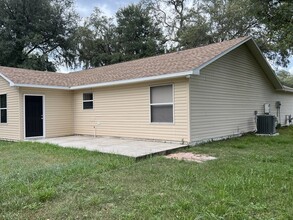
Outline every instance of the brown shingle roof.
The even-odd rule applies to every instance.
[[[173,73],[188,71],[192,70],[211,60],[222,53],[248,39],[246,36],[242,38],[238,38],[233,40],[216,43],[205,46],[162,55],[130,61],[102,67],[67,74],[47,72],[38,71],[5,67],[0,67],[0,73],[16,84],[44,85],[47,86],[59,86],[68,87],[94,84],[139,78],[156,76]]]
[[[68,76],[66,74],[51,72],[39,71],[24,69],[18,68],[4,67],[0,66],[0,73],[2,74],[15,84],[25,84],[38,85],[59,86],[65,86],[69,87],[70,85],[68,80]]]

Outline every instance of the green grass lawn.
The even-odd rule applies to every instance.
[[[159,156],[137,162],[125,157],[104,154],[82,150],[60,148],[55,146],[29,142],[20,143],[0,142],[0,219],[170,219],[293,219],[293,128],[280,129],[280,135],[275,137],[257,137],[253,135],[248,135],[240,138],[200,145],[186,150],[192,152],[203,153],[218,157],[219,159],[200,164],[169,159]]]

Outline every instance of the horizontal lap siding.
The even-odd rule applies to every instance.
[[[19,140],[20,138],[20,122],[19,103],[19,94],[18,89],[14,87],[10,87],[8,82],[6,81],[1,77],[0,78],[0,94],[7,94],[7,124],[1,124],[0,122],[0,139]]]
[[[46,137],[55,137],[62,136],[73,135],[73,92],[71,91],[44,89],[23,88],[19,91],[21,91],[21,123],[22,132],[21,134],[23,138],[24,132],[23,126],[24,122],[23,113],[23,102],[24,102],[23,98],[24,94],[32,94],[45,95],[45,133]]]
[[[188,142],[188,88],[187,79],[178,79],[180,80],[167,81],[169,82],[163,81],[154,85],[174,83],[174,91],[175,124],[150,124],[150,107],[149,102],[150,84],[145,83],[141,84],[100,88],[91,90],[75,91],[74,96],[74,130],[75,134],[112,136],[138,138],[154,139],[180,141],[183,139]],[[94,110],[82,110],[82,94],[85,92],[93,92],[94,96]]]
[[[193,76],[190,81],[191,111],[191,141],[198,141],[238,134],[255,130],[254,110],[263,113],[263,107],[264,103],[271,103],[272,114],[276,114],[275,102],[279,100],[283,102],[282,110],[284,110],[283,114],[292,112],[292,107],[293,94],[288,94],[286,98],[283,94],[278,94],[275,90],[263,71],[247,47],[244,45],[231,52],[203,69],[199,76]],[[283,118],[282,123],[285,123]]]
[[[293,117],[293,93],[277,92],[274,97],[274,100],[277,101],[281,101],[281,108],[280,113],[281,111],[281,116],[280,121],[281,119],[281,124],[284,125],[286,124],[286,115],[292,115]],[[275,105],[275,103],[272,104]]]

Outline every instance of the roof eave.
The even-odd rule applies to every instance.
[[[123,80],[108,82],[91,84],[76,86],[69,87],[63,86],[53,86],[47,85],[27,84],[20,84],[14,83],[2,74],[0,72],[0,76],[4,78],[7,82],[8,81],[11,87],[19,87],[34,88],[47,89],[68,90],[76,90],[94,88],[111,86],[120,85],[132,84],[137,83],[154,81],[161,80],[165,80],[177,78],[182,77],[186,77],[191,75],[198,74],[194,71],[190,70],[190,71],[166,74],[157,76],[146,77],[140,78],[131,79],[127,80]]]
[[[12,86],[16,87],[20,87],[33,88],[50,89],[66,90],[70,90],[70,87],[58,86],[41,85],[31,84],[15,84]]]
[[[94,88],[103,87],[119,85],[133,84],[136,83],[148,82],[160,80],[165,80],[177,78],[181,77],[185,77],[196,74],[197,73],[191,70],[189,71],[174,73],[166,74],[157,76],[145,77],[132,79],[115,81],[109,82],[100,83],[85,85],[76,86],[70,87],[70,90],[76,90]]]
[[[293,93],[293,88],[285,86],[284,85],[282,89],[277,89],[277,91],[284,92],[286,92]]]
[[[0,72],[0,76],[5,80],[8,82],[11,87],[15,85],[14,82],[9,79],[3,74]]]

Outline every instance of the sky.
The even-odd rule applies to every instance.
[[[105,15],[110,16],[114,15],[117,10],[122,7],[129,5],[129,4],[138,2],[138,0],[121,0],[123,1],[115,0],[76,0],[76,10],[82,18],[83,17],[89,16],[95,7],[99,7],[105,14]]]
[[[89,17],[95,7],[97,7],[102,10],[106,16],[110,17],[114,15],[119,8],[124,7],[132,3],[136,3],[140,1],[138,0],[87,0],[76,0],[75,4],[76,10],[79,14],[81,18]],[[284,69],[288,71],[293,75],[293,55],[290,60],[291,61],[288,67],[284,68],[280,67],[279,69]],[[67,73],[73,71],[77,71],[81,69],[69,69],[63,66],[62,66],[60,67],[59,68],[59,72]]]

